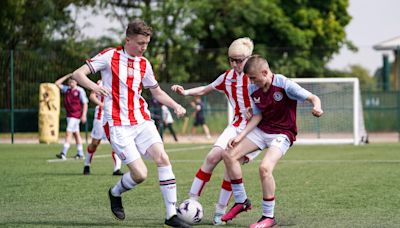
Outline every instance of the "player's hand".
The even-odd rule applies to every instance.
[[[229,149],[231,149],[235,146],[241,141],[241,137],[240,136],[236,136],[232,138],[228,141],[228,145],[227,143]]]
[[[178,85],[172,85],[171,88],[171,90],[175,92],[180,95],[184,95],[185,90],[182,86]]]
[[[87,119],[86,115],[83,115],[81,118],[81,120],[82,124],[86,123]]]
[[[313,107],[312,112],[311,111],[312,115],[314,115],[315,117],[319,117],[323,115],[323,110],[322,109],[317,107]]]
[[[103,86],[98,86],[94,88],[93,91],[97,94],[101,96],[105,96],[105,97],[110,95],[110,91],[108,90],[109,89]]]
[[[179,118],[185,115],[186,113],[186,109],[184,108],[180,105],[178,105],[174,110],[174,111],[178,118]]]
[[[247,108],[246,111],[245,116],[247,120],[251,119],[251,118],[253,115],[253,111],[251,107]]]

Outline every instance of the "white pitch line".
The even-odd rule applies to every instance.
[[[213,147],[211,146],[213,145],[209,145],[205,146],[189,147],[187,147],[171,149],[166,150],[167,153],[179,152],[184,151],[191,151],[201,149],[205,149]],[[47,160],[47,162],[52,163],[60,162],[73,161],[80,161],[73,158],[68,158],[65,160],[57,159],[53,159]],[[107,155],[96,155],[95,158],[104,158],[112,156],[109,154]]]
[[[278,162],[281,163],[400,163],[400,160],[282,160]],[[202,145],[204,146],[188,147],[179,148],[171,149],[166,149],[167,153],[179,152],[186,151],[190,151],[202,149],[209,149],[213,146],[211,145]],[[171,160],[171,162],[180,163],[195,163],[202,162],[205,160]],[[76,161],[80,161],[82,160],[77,160],[73,158],[67,158],[67,160],[55,159],[51,159],[46,162],[53,163],[57,162]],[[112,156],[109,154],[105,154],[103,155],[96,155],[95,158],[107,158]],[[260,162],[261,160],[257,159],[259,160],[255,160],[252,162]]]
[[[281,163],[400,163],[400,160],[282,160],[278,162]],[[171,160],[171,162],[176,163],[195,163],[202,162],[205,160]],[[251,162],[256,162],[258,163],[262,161],[258,159]]]
[[[279,162],[296,163],[400,163],[400,160],[283,160]]]

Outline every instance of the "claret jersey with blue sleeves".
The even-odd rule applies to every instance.
[[[296,117],[297,101],[304,102],[311,94],[310,92],[303,88],[295,82],[280,74],[273,74],[272,83],[268,90],[264,92],[262,88],[260,88],[253,84],[249,85],[249,91],[256,107],[253,111],[254,114],[262,113],[262,119],[257,127],[266,133],[271,134],[283,134],[287,135],[292,144],[296,139],[297,132]]]

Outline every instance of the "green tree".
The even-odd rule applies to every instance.
[[[368,70],[362,66],[358,64],[353,64],[355,65],[350,65],[348,70],[328,70],[330,69],[325,70],[324,75],[326,77],[355,77],[359,79],[360,85],[360,89],[363,90],[369,90],[376,89],[377,82],[376,82],[375,78],[371,75],[370,74]]]
[[[0,1],[0,10],[2,17],[0,21],[0,42],[1,72],[0,95],[3,99],[0,102],[0,108],[10,108],[10,90],[10,50],[13,50],[14,56],[15,108],[28,108],[37,107],[38,82],[53,82],[55,78],[67,73],[79,66],[77,62],[81,64],[86,57],[87,59],[87,53],[95,48],[97,44],[91,40],[79,41],[80,32],[71,14],[71,6],[75,5],[79,7],[95,4],[95,0],[53,0],[35,1],[13,0]]]
[[[141,17],[155,29],[151,45],[147,54],[153,63],[160,81],[186,81],[199,82],[210,81],[229,67],[226,56],[228,45],[236,38],[246,36],[252,38],[255,43],[255,52],[267,57],[273,70],[291,77],[318,77],[322,75],[326,64],[339,49],[345,45],[352,49],[356,48],[346,39],[344,27],[350,22],[351,17],[347,12],[348,0],[329,0],[323,1],[301,0],[211,0],[192,1],[186,0],[167,0],[163,1],[153,0],[134,1],[122,0],[102,0],[101,9],[111,9],[107,15],[111,18],[117,18],[121,23],[122,27],[126,27],[128,21],[136,17]]]
[[[205,49],[227,47],[231,41],[238,37],[247,36],[253,39],[255,43],[255,52],[267,57],[274,71],[285,74],[290,77],[320,77],[327,62],[344,45],[354,48],[352,44],[345,39],[344,27],[349,23],[351,18],[347,12],[348,0],[333,0],[323,1],[301,0],[226,0],[220,1],[204,0],[202,1],[194,1],[192,9],[197,18],[185,30],[199,40],[199,46]],[[226,61],[226,49],[222,49],[213,55],[204,60],[216,64]],[[219,70],[223,70],[228,64],[220,64]]]
[[[129,22],[135,18],[139,17],[146,21],[154,30],[150,46],[145,55],[149,58],[153,65],[154,71],[159,81],[168,82],[173,81],[182,81],[189,77],[189,68],[193,54],[193,50],[197,43],[191,40],[189,36],[183,32],[182,27],[191,22],[191,18],[188,1],[182,0],[168,0],[162,1],[154,0],[138,1],[102,0],[100,6],[100,10],[106,11],[106,17],[118,20],[122,28],[112,31],[119,35],[123,34]]]
[[[71,18],[71,14],[69,6],[73,4],[79,7],[87,5],[94,5],[96,1],[94,0],[46,0],[40,1],[18,0],[4,0],[0,2],[0,15],[2,15],[2,20],[0,20],[0,28],[2,32],[0,35],[0,48],[5,49],[12,50],[21,45],[25,48],[37,48],[46,46],[46,43],[53,39],[56,33],[60,36],[63,37],[72,31],[76,31],[76,26],[75,21]]]

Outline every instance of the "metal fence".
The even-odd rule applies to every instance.
[[[37,53],[25,52],[0,51],[0,133],[17,132],[37,132],[38,128],[38,117],[39,87],[40,83],[49,82],[53,82],[59,77],[70,72],[82,64],[83,60],[72,60],[60,59],[54,54],[41,55]],[[400,91],[390,91],[386,92],[372,91],[362,91],[362,98],[366,128],[368,132],[400,132]],[[227,122],[227,104],[224,95],[216,92],[214,92],[202,98],[206,106],[206,120],[211,123],[209,125],[211,132],[219,132],[223,130]],[[170,90],[170,84],[165,84],[161,83],[161,87],[167,92],[176,100],[184,106],[188,108],[188,117],[193,111],[189,104],[192,98],[184,97],[173,94]],[[88,123],[83,129],[91,129],[94,104],[89,104]],[[65,110],[62,109],[60,119],[60,130],[64,131],[66,123],[65,118]],[[180,133],[184,133],[183,125],[183,120],[175,120],[176,129],[180,129]],[[184,84],[186,88],[202,85],[198,83],[196,84]],[[144,96],[150,99],[148,91]],[[91,79],[96,80],[97,75]]]

